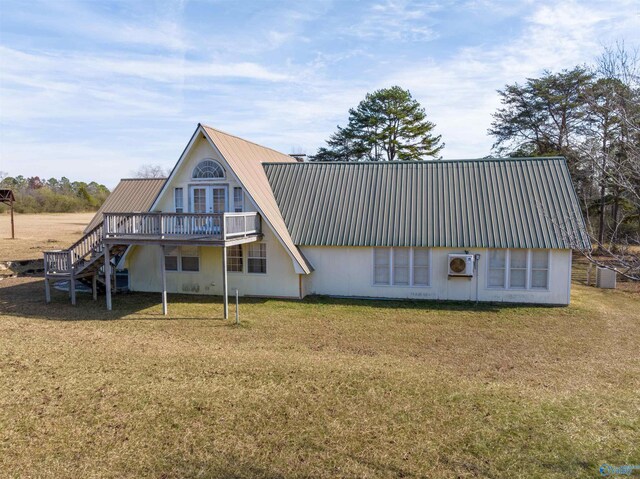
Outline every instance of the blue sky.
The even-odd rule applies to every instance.
[[[172,168],[199,121],[285,152],[315,152],[368,91],[397,84],[408,89],[423,104],[446,144],[444,158],[480,157],[488,154],[493,140],[485,134],[498,103],[496,89],[541,73],[543,69],[557,70],[592,61],[605,46],[622,39],[629,45],[640,45],[640,2],[629,0],[551,2],[547,1],[325,1],[89,1],[59,0],[23,2],[0,0],[0,170],[13,174],[101,181],[111,187],[146,162]]]

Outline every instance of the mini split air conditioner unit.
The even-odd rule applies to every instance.
[[[448,254],[448,275],[456,277],[472,277],[474,274],[474,254]]]

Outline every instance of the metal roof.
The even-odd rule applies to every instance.
[[[565,248],[590,247],[584,221],[564,157],[545,158],[495,159],[406,162],[320,163],[265,163],[264,168],[293,241],[298,245],[363,246],[392,246],[522,248]]]
[[[201,125],[206,134],[222,155],[229,165],[247,193],[251,196],[263,218],[271,227],[289,253],[300,272],[308,274],[314,269],[292,240],[275,198],[267,180],[263,166],[263,162],[272,161],[297,163],[295,159],[290,156],[210,127],[205,125]]]
[[[166,178],[134,178],[132,179],[122,179],[98,210],[89,224],[84,231],[86,233],[95,227],[103,220],[102,216],[104,212],[111,213],[138,212],[148,212],[166,180]]]

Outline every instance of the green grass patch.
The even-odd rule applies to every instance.
[[[0,471],[10,477],[475,477],[597,477],[599,465],[640,463],[640,316],[638,294],[575,287],[571,307],[561,308],[422,302],[363,301],[312,297],[302,302],[277,300],[241,300],[241,327],[221,319],[221,298],[169,295],[169,317],[162,317],[158,294],[115,295],[113,312],[81,295],[77,307],[71,307],[63,293],[56,293],[52,305],[44,305],[41,279],[14,279],[0,282]]]

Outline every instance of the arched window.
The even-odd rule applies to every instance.
[[[224,178],[225,174],[223,168],[216,161],[207,159],[202,161],[194,168],[192,178],[197,179],[213,179]]]

